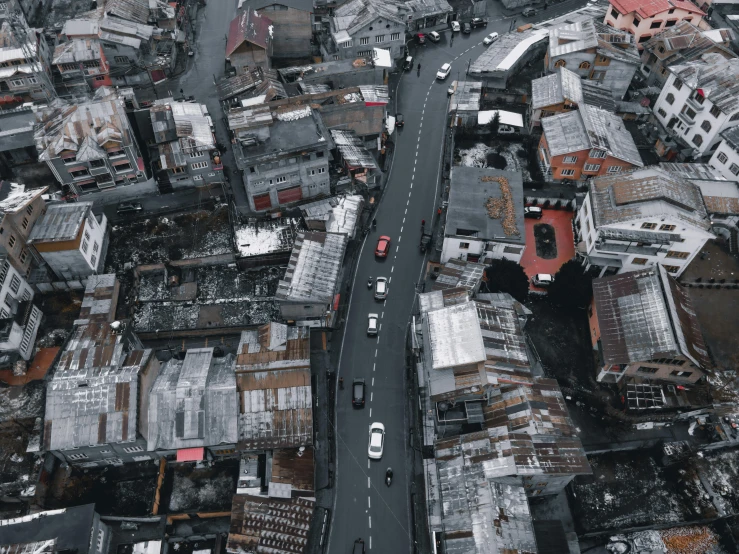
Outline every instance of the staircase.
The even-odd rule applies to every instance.
[[[165,194],[170,193],[174,191],[167,171],[166,170],[157,172],[156,178],[158,189],[160,194]]]

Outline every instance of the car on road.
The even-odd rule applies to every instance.
[[[409,71],[413,69],[414,64],[413,57],[411,56],[407,56],[404,61],[403,68],[404,70]]]
[[[365,543],[363,539],[359,538],[354,541],[354,543],[352,553],[353,554],[365,554]]]
[[[352,403],[354,407],[363,407],[365,403],[365,379],[355,378],[352,384]]]
[[[471,27],[470,23],[465,22],[462,26],[462,33],[465,34],[470,34],[471,32]]]
[[[533,285],[537,287],[548,287],[553,283],[554,279],[553,275],[549,274],[545,274],[537,274],[533,276],[531,280]]]
[[[403,114],[399,113],[397,113],[395,117],[396,117],[396,124],[395,122],[396,127],[401,128],[399,127],[404,127],[404,118]]]
[[[452,96],[456,91],[457,86],[457,82],[456,80],[452,82],[451,81],[450,85],[447,90],[447,94],[448,96]]]
[[[532,17],[536,15],[537,13],[536,9],[529,7],[527,8],[526,8],[522,11],[522,15],[525,17]]]
[[[377,300],[386,300],[388,293],[388,279],[384,277],[377,277],[375,283],[375,287],[374,298]]]
[[[543,212],[542,208],[534,206],[529,207],[524,207],[524,217],[527,218],[541,219]]]
[[[432,31],[427,35],[429,39],[430,40],[435,43],[437,43],[441,40],[441,36],[438,32],[434,31]]]
[[[497,32],[493,32],[488,35],[487,35],[483,41],[483,44],[487,46],[498,40],[499,36]]]
[[[476,17],[471,20],[470,24],[472,28],[485,27],[487,27],[488,22],[485,18]]]
[[[385,428],[383,424],[378,422],[373,422],[369,428],[369,435],[368,456],[369,458],[378,460],[382,458],[384,446]]]
[[[391,237],[383,235],[379,237],[377,245],[375,252],[375,256],[379,258],[386,258],[389,252],[391,241]]]
[[[445,80],[448,76],[450,73],[451,69],[451,65],[450,63],[446,63],[442,65],[440,69],[437,73],[436,78],[439,80]]]
[[[143,210],[141,203],[137,202],[124,202],[117,205],[117,214],[135,213],[139,212]]]
[[[378,322],[379,318],[377,313],[369,313],[368,316],[368,321],[367,336],[376,336],[378,333]]]
[[[426,35],[423,33],[418,33],[415,35],[416,41],[417,39],[418,44],[425,44],[426,40]]]
[[[457,21],[452,21],[451,24],[451,28],[452,32],[459,32],[461,28],[460,25],[461,24]]]

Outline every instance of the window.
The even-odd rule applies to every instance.
[[[92,255],[91,258],[91,265],[94,269],[96,266],[97,257],[96,255]]]
[[[739,175],[739,167],[737,164],[733,163],[732,163],[729,168],[730,171],[735,175]]]
[[[89,247],[89,243],[87,240],[83,240],[82,245],[82,251],[85,253],[87,253]]]
[[[598,171],[602,165],[598,164],[594,164],[586,163],[584,167],[584,171],[593,172]]]
[[[661,44],[657,49],[659,53],[663,54],[665,53],[665,49]]]
[[[728,160],[728,158],[724,152],[719,152],[717,156],[717,159],[720,163],[725,164]]]
[[[86,240],[89,240],[90,239],[90,235],[89,231],[85,231],[84,236]]]
[[[560,175],[564,177],[574,176],[575,172],[575,170],[571,169],[563,169],[562,171],[561,169]]]
[[[95,79],[97,81],[102,81],[106,80],[106,76],[96,76]]]
[[[23,229],[27,229],[28,227],[29,221],[27,217],[24,217],[23,221],[22,222],[22,227]]]
[[[721,111],[716,105],[712,106],[709,112],[714,118],[719,118],[722,112]]]
[[[36,77],[34,76],[28,76],[27,79],[28,83],[31,84],[38,84],[38,81]]]
[[[705,97],[697,91],[691,95],[692,99],[701,105],[705,102]]]
[[[8,307],[12,306],[13,298],[11,294],[7,292],[4,298],[4,302]]]
[[[590,63],[586,61],[585,61],[581,63],[580,62],[579,69],[586,69],[584,70],[590,69]]]
[[[637,26],[641,23],[641,19],[639,17],[635,16],[634,16],[633,20],[633,24],[636,26]]]
[[[188,154],[189,158],[193,159],[196,158],[202,157],[204,154],[203,152],[195,151]],[[254,174],[254,168],[252,167],[250,169],[252,174],[253,172]]]
[[[277,177],[275,180],[276,184],[278,184],[286,182],[287,178],[284,176],[280,176],[282,177]]]
[[[677,370],[673,370],[670,375],[673,376],[683,378],[687,378],[691,376],[692,372]]]
[[[605,78],[607,72],[603,71],[592,71],[590,75],[590,79],[592,80],[601,81]]]
[[[341,44],[343,48],[348,48],[353,47],[353,40],[352,42],[351,40]]]
[[[29,216],[33,214],[34,209],[33,205],[30,205],[26,207],[26,212]]]
[[[141,446],[133,446],[131,447],[127,447],[123,448],[123,452],[131,454],[129,453],[143,452],[144,448]]]
[[[129,58],[126,56],[115,56],[114,58],[115,62],[120,63],[127,63],[129,62]]]
[[[94,242],[93,245],[93,253],[97,253],[99,249],[99,246],[97,242]]]
[[[618,18],[620,15],[618,11],[614,8],[612,8],[611,11],[611,15],[614,19],[618,19]]]
[[[19,277],[18,276],[14,274],[11,279],[10,285],[10,289],[14,292],[13,293],[17,294],[19,290],[21,282]]]
[[[645,35],[643,35],[639,38],[638,43],[644,43],[651,39],[651,35],[647,34]]]
[[[468,242],[460,242],[459,244],[459,248],[462,249],[469,249],[470,245],[470,243]]]
[[[114,150],[111,150],[107,152],[108,157],[110,158],[125,155],[125,151],[122,149],[118,149]]]
[[[11,235],[8,242],[9,247],[13,248],[16,242],[16,239],[14,235]]]
[[[685,259],[689,256],[689,252],[672,251],[668,251],[665,258]]]
[[[701,125],[701,128],[706,132],[710,132],[712,127],[709,121],[703,121]]]
[[[21,79],[13,79],[15,80],[10,80],[10,84],[14,87],[20,87],[24,85],[24,81]]]
[[[369,43],[369,37],[364,37],[360,38],[360,45],[368,45]]]
[[[370,50],[366,50],[364,51],[360,51],[356,54],[360,57],[369,57],[372,55],[372,51]]]
[[[665,110],[661,108],[658,109],[658,114],[663,118],[665,118],[667,114]]]
[[[667,103],[671,105],[674,103],[675,99],[674,95],[672,93],[668,93],[665,99]]]
[[[665,24],[665,28],[674,26],[677,22],[677,20],[668,20]]]
[[[648,367],[644,366],[640,366],[637,371],[640,373],[652,374],[657,373],[658,369],[659,368]]]
[[[555,68],[564,67],[566,66],[566,61],[563,59],[559,59],[555,61],[554,66]]]
[[[204,161],[200,162],[196,162],[191,164],[191,169],[195,170],[200,169],[206,168],[208,167],[208,163],[207,161]]]
[[[674,225],[666,224],[662,224],[659,229],[662,231],[672,231],[677,227]]]
[[[739,112],[737,112],[730,117],[729,121],[735,121],[739,120]]]
[[[563,160],[563,163],[568,164],[575,164],[577,161],[577,157],[575,156],[565,156]]]
[[[658,28],[662,25],[662,21],[653,21],[650,26],[650,29],[654,29]]]
[[[4,309],[1,309],[0,312],[0,319],[6,319],[10,317],[10,315],[8,311]]]
[[[121,173],[132,169],[132,167],[130,163],[126,162],[115,166],[114,165],[116,173]]]
[[[589,154],[590,159],[591,158],[600,159],[605,159],[607,156],[607,152],[603,150],[593,149],[592,149]]]
[[[98,168],[106,166],[104,160],[100,159],[93,159],[95,160],[90,160],[89,165],[90,163],[90,167],[94,168]]]
[[[607,170],[608,173],[611,174],[619,173],[622,171],[622,167],[620,166],[609,166]]]
[[[26,260],[28,255],[26,250],[25,249],[21,251],[20,257],[20,261],[22,264],[25,263]]]
[[[677,273],[680,269],[680,267],[678,266],[667,265],[663,265],[664,269],[668,272],[671,273]]]
[[[392,33],[391,35],[391,39],[392,41],[399,40],[400,38],[400,33]]]
[[[657,224],[655,223],[646,222],[642,224],[641,227],[643,229],[653,230],[657,228]]]
[[[683,83],[679,78],[675,78],[675,79],[673,83],[674,88],[679,91],[680,90],[682,89]]]
[[[74,171],[70,171],[70,175],[74,178],[84,177],[90,175],[89,170],[86,168],[82,168]]]
[[[74,460],[72,461],[86,459],[89,457],[86,454],[82,453],[77,453],[75,454],[70,454],[67,456],[69,460]]]
[[[193,175],[193,180],[196,181],[201,181],[203,180],[203,176],[201,175],[195,175],[194,177]]]
[[[694,144],[697,146],[701,146],[703,142],[703,139],[701,135],[697,134],[695,134],[692,140],[693,144]]]
[[[668,14],[670,14],[674,13],[675,9],[676,8],[671,8],[670,10],[669,8]]]
[[[632,264],[637,265],[646,265],[649,259],[645,258],[636,257],[632,259]]]
[[[102,553],[104,542],[105,533],[103,529],[100,529],[98,532],[96,546],[97,544],[97,550]]]
[[[30,290],[26,289],[27,290],[24,290],[22,297],[22,301],[27,301],[31,299],[31,294]]]
[[[377,35],[375,38],[375,42],[378,43],[383,43],[385,40],[385,35]]]

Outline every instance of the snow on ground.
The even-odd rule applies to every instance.
[[[271,253],[276,253],[291,249],[294,241],[295,230],[299,223],[298,218],[282,218],[277,220],[243,224],[235,227],[235,239],[236,247],[241,257],[247,257]]]
[[[460,148],[458,154],[461,159],[460,165],[467,167],[478,167],[482,168],[489,167],[487,160],[488,155],[492,153],[497,153],[505,159],[507,164],[505,170],[512,171],[521,171],[525,182],[531,179],[527,164],[526,153],[523,144],[513,142],[509,143],[505,142],[499,142],[489,146],[482,142],[478,142],[468,148]]]

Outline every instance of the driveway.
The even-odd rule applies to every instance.
[[[520,262],[529,278],[539,273],[555,274],[563,264],[573,258],[575,254],[574,238],[572,227],[573,212],[564,210],[544,209],[542,219],[525,219],[526,247]],[[532,285],[531,290],[536,291],[544,291]],[[555,248],[551,248],[551,242],[545,245],[544,241],[552,241]],[[556,255],[551,256],[556,250]]]

